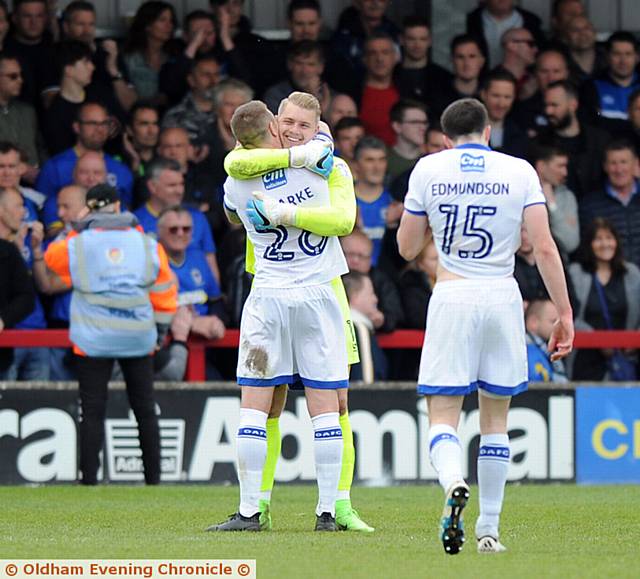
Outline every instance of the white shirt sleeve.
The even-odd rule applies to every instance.
[[[526,189],[524,203],[524,207],[536,204],[546,204],[546,201],[539,178],[536,172],[530,164],[524,161],[527,170]]]
[[[426,204],[426,180],[424,177],[424,164],[419,161],[414,168],[409,178],[408,191],[404,200],[404,209],[410,213],[418,215],[427,215]]]
[[[237,213],[237,205],[234,200],[233,189],[233,184],[230,178],[227,178],[223,186],[224,192],[223,202],[227,209],[233,212]]]

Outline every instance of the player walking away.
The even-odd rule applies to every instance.
[[[319,492],[316,525],[317,531],[338,531],[335,521],[335,504],[341,468],[343,440],[339,420],[337,389],[348,386],[347,348],[340,304],[334,293],[332,280],[348,271],[338,238],[316,235],[278,220],[270,222],[264,209],[269,199],[281,206],[320,207],[329,205],[329,191],[326,180],[314,173],[286,169],[243,182],[229,177],[225,183],[225,209],[231,221],[242,222],[254,249],[255,273],[252,289],[243,310],[237,375],[242,391],[240,422],[237,439],[238,471],[241,498],[239,511],[226,522],[209,528],[216,531],[261,530],[259,503],[262,474],[267,452],[266,425],[275,386],[302,381],[314,430],[314,453]],[[230,122],[234,137],[248,147],[274,147],[280,144],[276,119],[261,101],[253,101],[238,108]],[[259,192],[262,202],[255,205],[255,192]]]
[[[332,168],[317,161],[326,157],[326,142],[331,143],[327,127],[320,122],[320,108],[316,98],[306,93],[294,92],[280,103],[278,118],[278,129],[283,149],[255,149],[237,148],[225,158],[225,168],[230,176],[239,179],[248,179],[290,166],[304,167],[328,178],[330,205],[322,207],[306,207],[275,203],[271,200],[265,200],[261,210],[267,213],[270,220],[287,225],[292,224],[311,233],[324,236],[342,236],[350,234],[355,224],[356,201],[352,176],[347,164],[337,157]],[[348,410],[348,388],[337,390],[340,407],[340,424],[343,436],[343,456],[336,508],[336,522],[342,531],[373,532],[374,528],[366,524],[352,506],[350,494],[355,464],[355,451]],[[286,401],[287,386],[276,388],[267,424],[267,456],[263,473],[260,506],[263,521],[267,527],[271,527],[270,506],[277,462],[281,448],[279,420]],[[337,298],[342,306],[349,365],[359,363],[359,357],[349,311],[349,306],[341,279],[337,278],[331,281]],[[253,273],[253,265],[248,261],[247,270]],[[253,251],[248,251],[248,257],[253,257]]]
[[[440,535],[446,553],[457,554],[465,541],[461,514],[469,498],[469,488],[462,478],[462,456],[457,430],[464,395],[479,390],[481,440],[478,461],[480,514],[475,528],[479,553],[494,553],[506,550],[499,540],[499,524],[510,454],[506,420],[511,397],[527,389],[527,368],[522,299],[513,275],[514,255],[519,245],[521,222],[526,226],[543,280],[559,315],[548,344],[552,360],[563,358],[571,352],[574,333],[572,315],[561,259],[550,232],[545,200],[536,172],[526,161],[489,150],[490,128],[486,108],[476,99],[461,99],[448,106],[441,117],[447,150],[421,159],[411,174],[405,208],[397,236],[400,253],[407,261],[415,258],[425,244],[427,230],[430,226],[437,246],[439,260],[437,279],[429,307],[418,381],[418,393],[426,395],[430,420],[429,439],[430,457],[446,495]]]

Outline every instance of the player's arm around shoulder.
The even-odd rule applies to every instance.
[[[241,147],[237,147],[228,153],[224,161],[224,167],[227,174],[232,177],[237,179],[244,180],[251,179],[277,169],[289,168],[289,149],[268,149],[264,148],[252,149],[246,149]]]
[[[352,174],[346,162],[339,158],[335,158],[333,168],[328,179],[329,194],[330,202],[329,206],[308,208],[300,207],[296,210],[295,226],[315,234],[325,236],[344,236],[351,233],[355,224],[357,208],[355,193]]]

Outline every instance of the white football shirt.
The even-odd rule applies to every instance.
[[[524,207],[535,204],[544,204],[545,200],[539,179],[533,167],[524,160],[494,151],[483,145],[470,143],[424,157],[418,161],[409,179],[409,189],[405,199],[405,210],[415,214],[427,215],[437,248],[439,259],[444,268],[463,277],[472,278],[484,277],[489,278],[507,277],[513,275],[516,252],[520,245],[520,234]]]
[[[253,284],[257,287],[282,288],[320,285],[348,272],[348,267],[337,236],[324,237],[290,226],[268,227],[257,231],[246,214],[247,203],[254,199],[252,191],[260,191],[281,202],[307,207],[329,206],[330,202],[329,188],[325,179],[305,169],[278,169],[260,177],[248,180],[240,180],[228,177],[224,185],[224,203],[229,210],[235,211],[241,220],[253,245],[255,257],[255,276]]]

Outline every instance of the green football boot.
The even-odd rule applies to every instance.
[[[259,520],[262,530],[269,531],[272,529],[272,522],[270,508],[270,500],[260,499],[259,502],[259,511],[260,513]]]
[[[336,521],[337,525],[340,530],[362,532],[369,533],[374,532],[374,528],[366,524],[360,517],[356,510],[352,507],[350,499],[341,499],[336,501]]]

